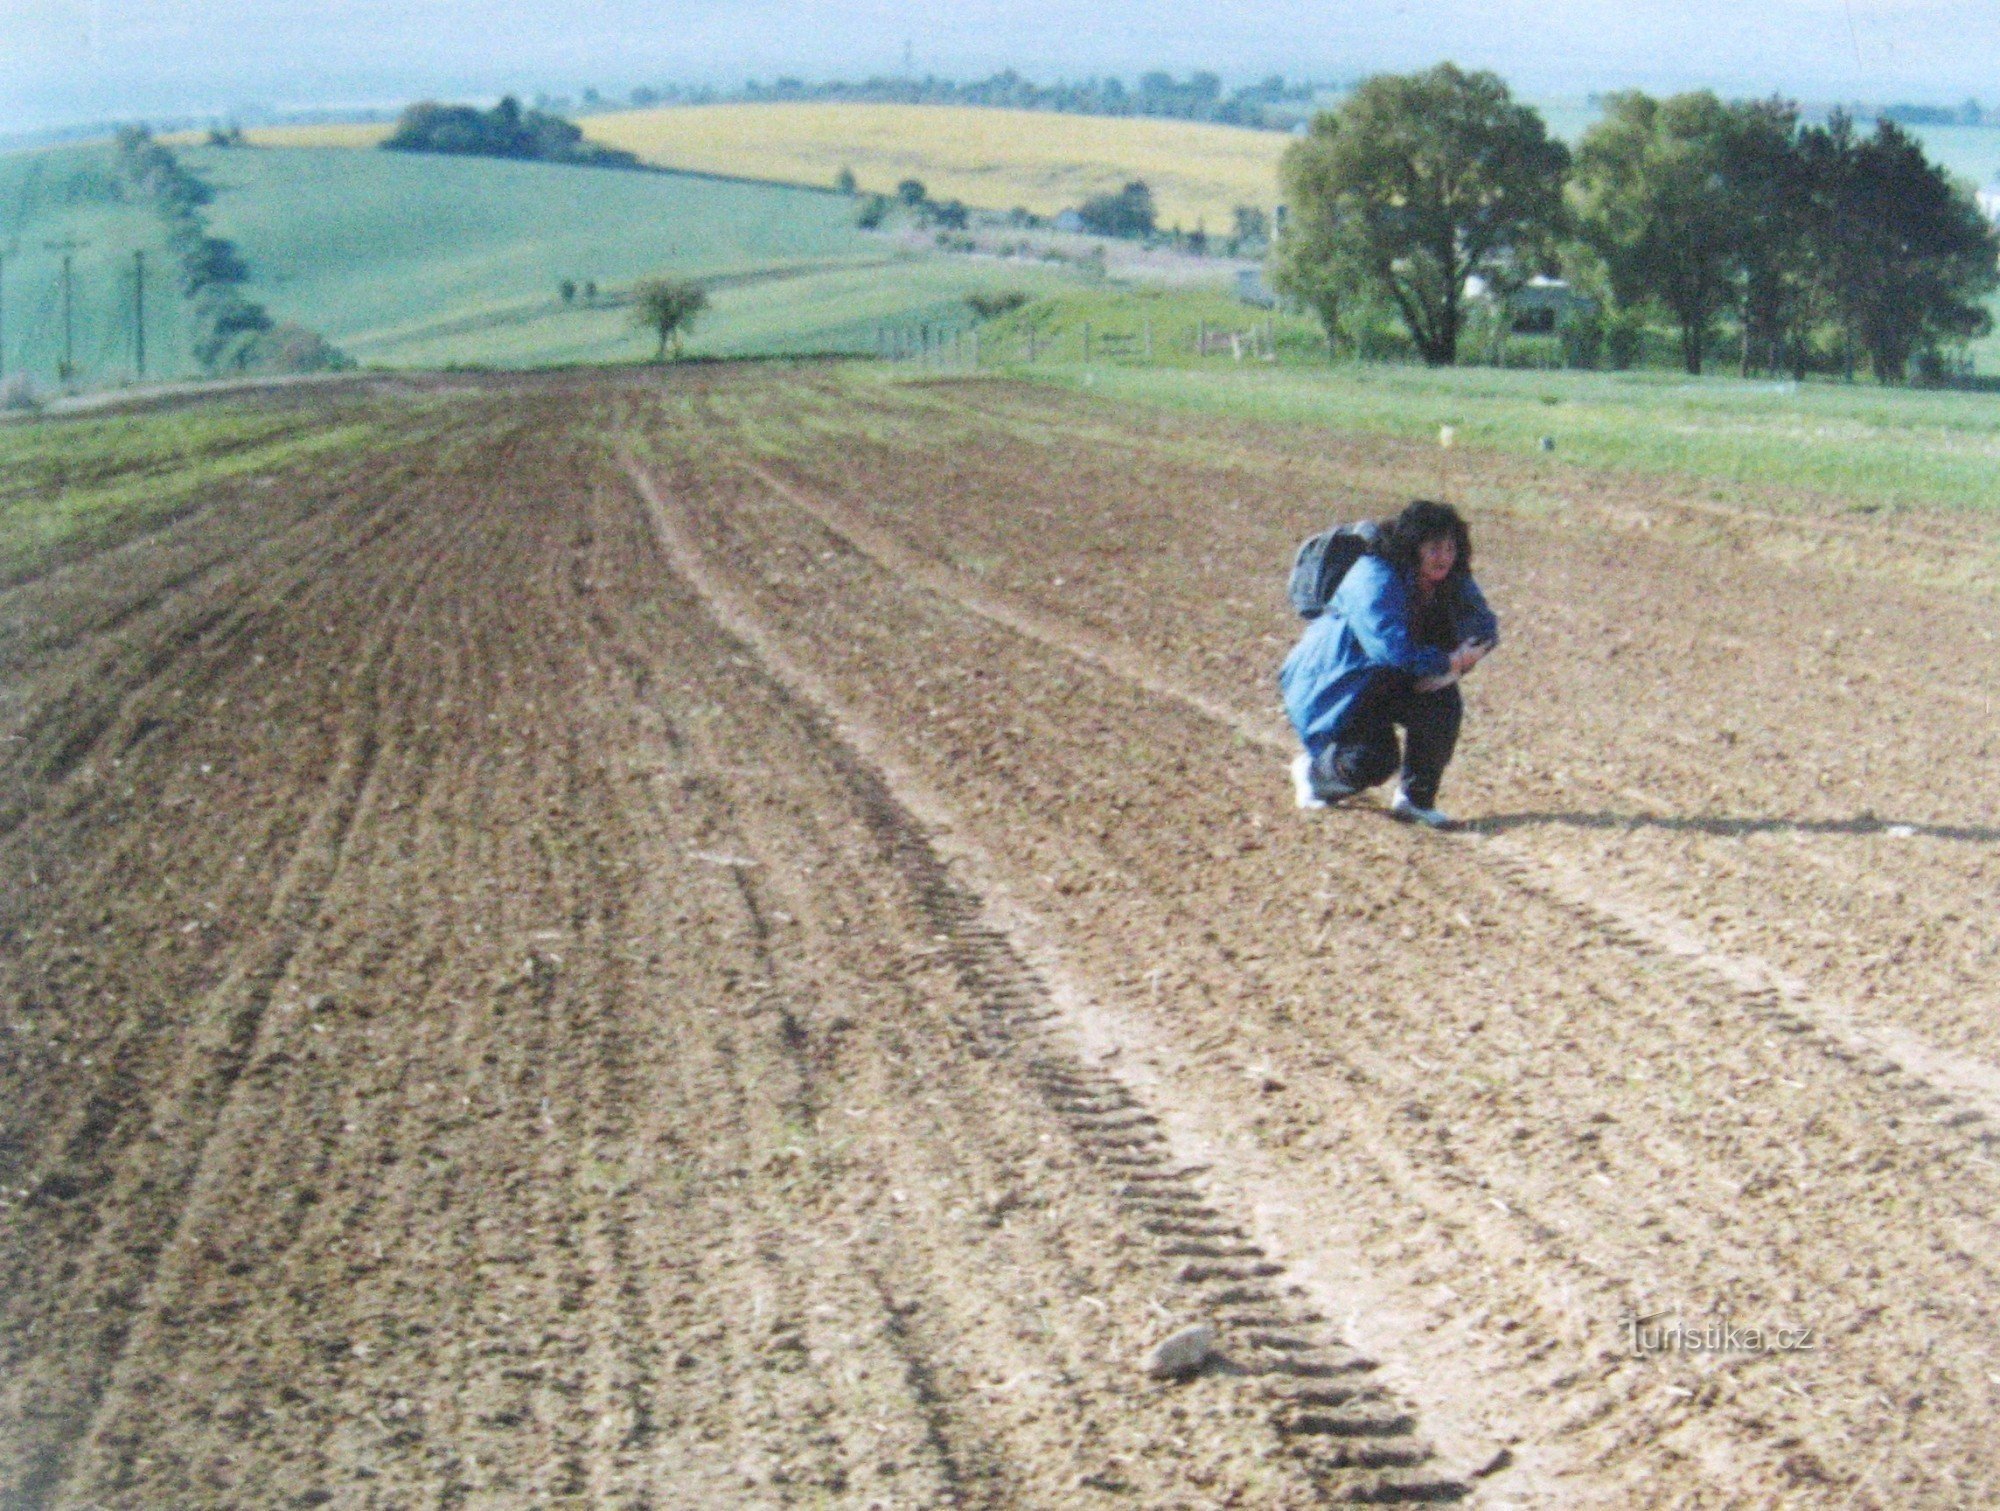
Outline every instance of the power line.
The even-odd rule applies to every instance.
[[[143,250],[135,250],[133,254],[134,264],[134,286],[133,331],[136,377],[142,380],[145,376],[146,360],[144,310],[145,269],[144,264],[145,254]]]
[[[63,357],[59,368],[58,382],[67,387],[75,376],[73,306],[73,253],[88,244],[72,236],[44,243],[47,250],[60,252],[62,256],[61,291],[63,338]]]

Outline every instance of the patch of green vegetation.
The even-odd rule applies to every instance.
[[[278,316],[313,327],[366,364],[391,367],[502,366],[641,360],[657,343],[632,325],[624,296],[636,279],[657,274],[704,282],[712,303],[687,336],[691,355],[733,355],[872,350],[877,323],[931,318],[994,279],[971,260],[939,254],[898,255],[892,243],[854,228],[850,200],[821,192],[680,174],[619,172],[527,162],[319,149],[183,149],[183,158],[217,191],[210,222],[240,248],[252,272],[247,291]],[[1029,281],[1038,292],[1056,286],[1058,275],[1036,272]]]
[[[317,149],[189,149],[182,158],[217,191],[210,222],[242,251],[252,274],[246,289],[277,316],[311,326],[368,365],[407,368],[534,365],[643,360],[656,343],[632,325],[624,294],[638,278],[658,274],[704,282],[712,303],[687,336],[689,354],[729,356],[874,349],[877,325],[941,318],[969,293],[993,286],[990,268],[958,256],[906,253],[853,227],[850,200],[802,189],[668,173],[620,172],[527,162]],[[1062,274],[1035,269],[1018,282],[1038,293],[1061,286]]]
[[[1248,306],[1220,286],[1175,289],[1099,284],[1038,299],[990,323],[982,354],[1000,362],[1027,360],[1031,349],[1037,362],[1081,362],[1087,360],[1125,365],[1192,367],[1261,362],[1267,349],[1278,363],[1325,364],[1328,349],[1319,325],[1308,317]],[[1210,343],[1206,356],[1197,352],[1197,341],[1206,334]]]
[[[316,425],[293,413],[206,404],[149,414],[94,418],[47,418],[0,426],[0,585],[24,580],[69,559],[140,533],[201,502],[205,491],[235,478],[272,472],[363,447],[378,429],[364,420]]]
[[[65,347],[63,263],[66,250],[70,261],[69,340],[78,385],[95,388],[130,381],[136,368],[134,252],[144,253],[147,378],[185,377],[195,373],[186,306],[173,283],[174,260],[161,219],[150,206],[123,201],[111,147],[53,149],[0,156],[0,301],[4,301],[4,333],[0,333],[0,376],[29,379],[44,393],[58,390]]]
[[[1075,276],[1059,269],[1036,267],[996,274],[988,263],[953,255],[899,259],[870,266],[827,270],[793,278],[745,280],[713,289],[711,308],[690,342],[689,351],[713,355],[834,353],[877,354],[883,341],[921,342],[923,330],[965,332],[978,323],[966,301],[969,295],[990,295],[1000,286],[1034,294],[1050,294],[1074,286]]]
[[[1434,443],[1448,425],[1457,445],[1541,455],[1546,437],[1552,462],[1691,476],[1718,484],[1812,490],[1867,506],[1992,507],[2000,503],[2000,404],[1989,394],[1831,382],[1748,381],[1651,369],[1617,373],[1328,361],[1316,329],[1298,316],[1266,315],[1216,292],[1145,292],[1103,287],[1042,299],[994,323],[982,355],[1001,370],[1110,397],[1284,423],[1387,434]],[[1194,355],[1195,336],[1204,327],[1239,334],[1240,360],[1223,341],[1211,355]],[[1154,359],[1142,356],[1145,328],[1151,328]],[[1035,360],[1026,361],[1028,329],[1036,331]],[[1091,330],[1092,360],[1083,360],[1085,326]],[[1262,328],[1271,338],[1261,350],[1252,338]],[[1105,332],[1126,338],[1108,350]]]
[[[1534,454],[1548,437],[1555,462],[1695,477],[1717,483],[1819,492],[1870,506],[2000,507],[2000,407],[1988,395],[1827,384],[1758,383],[1725,378],[1690,379],[1655,373],[1607,374],[1351,365],[1314,371],[1287,368],[1206,371],[1068,364],[1034,369],[1031,375],[1108,397],[1347,431],[1369,431],[1434,442],[1448,425],[1458,445]]]

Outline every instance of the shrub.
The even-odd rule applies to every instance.
[[[1016,289],[992,293],[974,293],[966,296],[965,302],[981,320],[989,320],[1023,307],[1029,302],[1029,295]]]
[[[1144,181],[1128,182],[1118,193],[1092,196],[1077,210],[1085,230],[1101,235],[1138,238],[1151,234],[1155,227],[1155,212],[1150,191]]]

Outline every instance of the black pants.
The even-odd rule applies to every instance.
[[[1316,784],[1328,790],[1336,783],[1354,790],[1375,786],[1401,770],[1403,787],[1411,802],[1424,809],[1434,806],[1443,773],[1453,755],[1463,716],[1463,702],[1456,683],[1430,693],[1418,693],[1409,674],[1385,668],[1375,670],[1336,730],[1334,740],[1321,751],[1312,768]],[[1397,726],[1406,736],[1399,749]]]

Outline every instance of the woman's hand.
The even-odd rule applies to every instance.
[[[1462,676],[1473,668],[1494,647],[1492,642],[1470,640],[1461,644],[1450,656],[1451,673],[1455,676]]]

